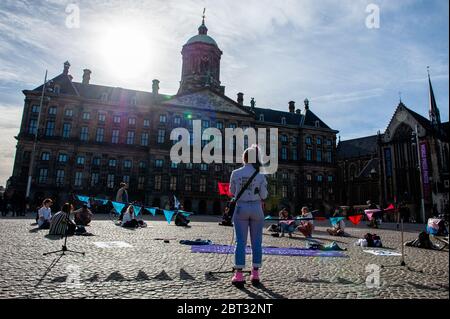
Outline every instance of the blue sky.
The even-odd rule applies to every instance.
[[[61,73],[63,61],[69,60],[74,81],[80,81],[84,67],[92,70],[92,83],[150,91],[152,78],[160,79],[161,93],[176,94],[181,74],[181,48],[188,38],[196,34],[203,8],[207,8],[206,26],[224,53],[221,66],[221,80],[228,96],[235,99],[237,92],[244,91],[246,103],[254,96],[257,106],[283,110],[288,110],[288,101],[293,100],[301,107],[306,96],[310,101],[310,108],[330,126],[340,131],[341,139],[347,139],[372,134],[385,129],[399,100],[399,91],[405,104],[422,115],[427,116],[428,98],[426,67],[430,66],[434,88],[442,119],[448,121],[449,93],[449,7],[449,0],[286,0],[282,1],[262,0],[213,0],[209,1],[179,0],[137,0],[133,1],[97,0],[66,1],[62,0],[1,0],[0,8],[0,185],[4,185],[11,174],[15,151],[15,136],[18,132],[23,104],[22,90],[36,87],[42,82],[45,70],[53,77]],[[380,29],[368,29],[365,23],[367,15],[366,8],[372,2],[380,7]],[[66,27],[67,5],[75,3],[81,11],[79,28]],[[116,43],[125,43],[134,49],[127,51]]]

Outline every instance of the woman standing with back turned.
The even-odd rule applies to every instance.
[[[257,169],[257,174],[245,190],[237,201],[233,219],[236,235],[235,268],[236,271],[232,279],[233,285],[243,285],[245,281],[242,270],[245,266],[246,249],[248,232],[250,231],[253,267],[251,273],[251,280],[253,284],[259,284],[259,269],[262,263],[262,233],[264,225],[264,215],[262,207],[262,200],[266,199],[267,195],[267,182],[265,176],[259,173],[260,161],[260,156],[257,145],[245,150],[243,154],[243,167],[233,171],[230,180],[230,191],[236,197]],[[250,163],[249,158],[257,159],[255,164]]]

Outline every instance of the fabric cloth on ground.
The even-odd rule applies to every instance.
[[[305,248],[294,248],[272,247],[263,247],[261,252],[265,255],[297,256],[312,257],[348,257],[340,251],[329,251],[313,250]],[[191,252],[196,253],[206,253],[229,254],[234,254],[235,250],[235,246],[223,245],[206,245],[202,246],[191,246]],[[245,251],[247,255],[252,253],[251,247],[247,246]]]
[[[211,240],[207,240],[197,239],[193,241],[191,240],[181,240],[179,243],[181,244],[195,246],[207,245],[211,245],[213,244]]]

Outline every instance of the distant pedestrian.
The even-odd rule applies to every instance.
[[[129,204],[129,200],[128,193],[127,188],[128,190],[128,184],[124,183],[126,182],[121,182],[123,183],[120,183],[120,188],[117,193],[116,196],[116,202],[127,204]],[[125,209],[126,205],[122,210],[121,212],[117,212],[119,215],[120,213],[119,220],[122,220],[126,207]]]

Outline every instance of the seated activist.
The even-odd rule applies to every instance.
[[[372,214],[372,219],[368,225],[368,227],[379,229],[378,219],[380,218],[380,212],[379,212]],[[369,200],[365,203],[368,205],[368,209],[378,209],[378,206],[370,200]]]
[[[182,213],[178,211],[174,211],[176,212],[175,217],[175,224],[176,226],[187,227],[190,222],[190,221],[187,216],[186,216]]]
[[[310,213],[308,207],[303,207],[301,211],[301,218],[311,218],[311,220],[301,220],[299,225],[297,229],[307,238],[311,238],[314,227],[313,216],[311,212]]]
[[[51,208],[50,208],[53,203],[54,202],[50,199],[45,199],[43,202],[42,207],[38,210],[38,214],[37,221],[39,230],[40,229],[49,229],[51,220],[52,219]]]
[[[331,229],[327,229],[327,232],[332,236],[346,236],[345,229],[345,225],[344,220],[342,220],[337,223],[333,225]],[[333,217],[340,217],[340,213],[337,209],[333,215]]]
[[[135,215],[134,207],[131,204],[127,209],[123,215],[121,226],[127,228],[131,228],[146,227],[147,225],[142,219],[138,219]]]
[[[73,211],[73,206],[69,203],[65,203],[60,212],[56,213],[52,218],[50,225],[49,235],[58,235],[62,236],[66,235],[70,236],[74,235],[76,228],[76,224],[71,220],[70,215]]]
[[[291,236],[292,238],[292,234],[295,230],[295,226],[296,226],[294,218],[292,216],[286,208],[284,208],[279,212],[279,216],[280,222],[279,220],[279,225],[281,232],[281,237],[284,237],[285,232],[287,232],[290,238]]]
[[[82,208],[79,209],[74,212],[75,216],[75,222],[77,225],[88,226],[92,220],[93,213],[92,215],[92,213],[86,204],[83,204]]]
[[[232,219],[232,214],[230,214],[230,209],[228,205],[225,208],[224,213],[222,217],[222,221],[219,224],[219,225],[224,226],[233,226]]]

